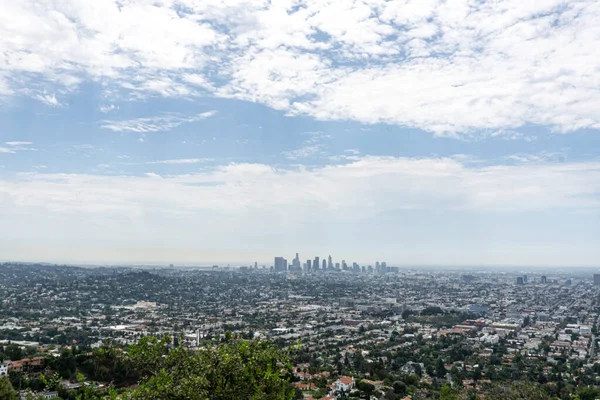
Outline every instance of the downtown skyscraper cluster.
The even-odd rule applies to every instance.
[[[287,259],[283,257],[274,257],[273,272],[315,273],[331,271],[333,272],[350,271],[358,273],[379,273],[398,272],[398,267],[388,267],[386,262],[381,262],[377,261],[374,266],[370,265],[366,266],[362,266],[355,262],[350,265],[344,260],[334,263],[331,255],[322,259],[318,255],[313,259],[309,259],[302,263],[297,252],[295,257],[290,264]]]

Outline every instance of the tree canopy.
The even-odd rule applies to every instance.
[[[289,383],[291,367],[288,361],[288,354],[284,351],[277,349],[263,341],[235,339],[228,335],[225,341],[214,346],[193,351],[180,347],[171,348],[171,339],[166,336],[162,338],[148,337],[142,338],[139,343],[130,347],[128,353],[131,360],[141,374],[140,388],[133,392],[132,398],[149,400],[170,399],[174,400],[193,399],[228,400],[232,399],[247,400],[285,400],[292,399],[295,393],[294,387]]]

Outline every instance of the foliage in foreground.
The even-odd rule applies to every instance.
[[[174,400],[193,399],[229,400],[233,399],[246,400],[287,400],[293,398],[295,392],[289,381],[291,366],[288,361],[287,353],[274,347],[263,341],[250,341],[233,339],[229,335],[226,341],[210,348],[204,348],[194,353],[181,347],[171,348],[170,338],[166,336],[160,339],[153,337],[145,337],[137,344],[130,347],[128,351],[129,357],[141,375],[140,388],[133,392],[131,398],[149,400],[170,399]]]
[[[10,381],[6,375],[1,377],[0,378],[0,399],[5,400],[17,400],[17,394],[16,390],[14,390],[12,385]]]

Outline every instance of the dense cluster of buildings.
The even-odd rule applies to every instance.
[[[562,379],[600,379],[593,368],[599,361],[596,335],[600,308],[598,287],[588,271],[516,271],[389,268],[383,261],[372,268],[350,267],[344,262],[336,263],[329,257],[321,262],[319,258],[302,264],[304,275],[296,272],[300,262],[297,255],[289,266],[284,258],[276,257],[272,270],[251,268],[221,271],[175,268],[153,269],[115,268],[95,269],[47,266],[32,267],[24,274],[22,266],[0,265],[0,340],[20,345],[24,356],[19,360],[1,359],[0,374],[19,368],[22,373],[45,356],[71,346],[97,348],[109,341],[124,346],[136,342],[141,336],[170,334],[182,345],[195,348],[230,331],[247,338],[265,338],[282,346],[302,342],[302,353],[296,361],[294,379],[306,398],[338,398],[341,386],[351,392],[373,386],[379,394],[391,391],[393,382],[405,376],[417,376],[416,389],[442,382],[476,385],[477,379],[504,379],[504,374],[513,374],[516,362],[523,371],[535,367],[540,380]],[[441,350],[436,353],[429,350],[434,345]],[[319,273],[312,268],[320,264]]]
[[[275,257],[273,266],[270,268],[275,272],[280,273],[284,272],[303,273],[319,273],[349,271],[357,273],[399,273],[399,267],[388,266],[386,262],[381,262],[377,261],[374,265],[362,266],[355,262],[350,265],[344,260],[334,263],[331,255],[321,261],[319,256],[314,257],[314,259],[309,259],[302,263],[297,252],[295,257],[290,264],[287,259],[283,257]],[[255,261],[254,268],[258,270],[258,265]]]

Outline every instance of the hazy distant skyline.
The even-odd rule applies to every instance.
[[[0,260],[101,263],[264,262],[276,255],[327,256],[361,262],[385,261],[399,265],[503,265],[600,266],[600,57],[599,2],[591,0],[525,2],[514,0],[467,3],[461,1],[349,0],[327,1],[163,0],[159,1],[73,0],[44,2],[0,0],[0,219]]]

